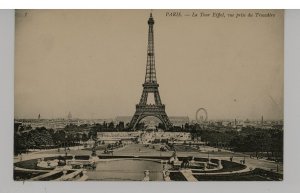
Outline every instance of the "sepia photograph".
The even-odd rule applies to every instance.
[[[284,151],[284,10],[225,9],[179,10],[150,9],[124,10],[105,9],[91,10],[33,10],[15,10],[14,104],[14,119],[13,180],[18,181],[182,181],[190,182],[211,181],[284,181]]]

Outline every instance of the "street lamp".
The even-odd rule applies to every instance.
[[[66,145],[67,139],[67,135],[65,135],[65,155],[67,158],[67,150]]]

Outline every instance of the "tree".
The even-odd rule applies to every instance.
[[[80,133],[76,133],[75,136],[75,142],[78,143],[80,142],[81,138],[81,134]]]
[[[75,136],[72,134],[68,134],[67,137],[67,143],[70,147],[70,145],[74,145],[75,141]]]
[[[35,129],[28,132],[28,134],[23,133],[23,135],[25,138],[25,142],[24,142],[27,147],[32,146],[39,148],[43,147],[52,146],[54,145],[53,139],[51,135],[48,130],[44,127],[39,127]]]
[[[124,121],[123,123],[122,121],[118,123],[116,127],[116,130],[119,131],[124,131],[125,130]]]
[[[114,123],[112,122],[110,122],[108,126],[108,129],[111,131],[115,130],[114,129]]]
[[[97,138],[97,128],[96,127],[92,127],[89,132],[88,135],[89,140],[90,138],[95,139]]]
[[[81,140],[84,142],[88,141],[89,138],[86,133],[83,133],[81,137]]]
[[[24,137],[25,136],[23,136],[19,134],[15,133],[14,138],[14,152],[16,155],[25,151],[26,151],[26,141]]]
[[[14,131],[15,133],[19,131],[19,129],[22,124],[23,123],[19,123],[15,122],[14,125]]]
[[[53,135],[53,140],[56,145],[58,145],[62,146],[63,143],[65,143],[65,138],[66,134],[65,131],[61,130],[56,131]]]

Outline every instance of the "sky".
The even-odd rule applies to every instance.
[[[15,45],[15,118],[37,118],[39,113],[44,118],[66,118],[70,111],[75,118],[114,118],[118,116],[132,116],[135,110],[135,106],[141,97],[146,68],[148,28],[147,21],[151,10],[16,10]],[[188,116],[194,120],[197,109],[204,108],[208,111],[208,119],[254,119],[259,120],[263,114],[264,119],[283,119],[283,74],[284,66],[283,43],[283,11],[276,10],[174,10],[182,13],[182,17],[170,16],[171,10],[153,10],[154,24],[154,42],[157,78],[161,98],[166,107],[166,111],[169,116]],[[200,12],[212,14],[220,12],[236,14],[241,13],[254,13],[254,17],[234,18],[199,17]],[[275,17],[255,17],[255,13],[273,13]],[[183,16],[194,13],[198,13],[198,17]]]

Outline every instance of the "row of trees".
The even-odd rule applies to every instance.
[[[90,139],[97,139],[97,132],[122,131],[129,131],[128,127],[125,126],[123,121],[115,125],[113,122],[107,123],[105,122],[101,124],[96,124],[90,125],[86,124],[80,125],[76,125],[72,124],[66,125],[64,129],[57,130],[51,129],[47,129],[44,127],[39,127],[34,129],[29,125],[23,125],[20,123],[16,123],[15,125],[14,146],[14,150],[15,154],[22,153],[20,152],[25,152],[29,149],[33,149],[52,148],[70,146],[78,145],[81,142],[85,142]],[[83,132],[85,130],[89,129],[87,132]]]
[[[282,156],[283,152],[283,129],[261,129],[250,127],[243,128],[240,132],[234,129],[219,130],[212,128],[204,128],[197,124],[186,124],[180,127],[176,126],[169,129],[170,132],[190,132],[193,140],[200,139],[211,146],[228,149],[241,152],[254,152],[256,156],[261,152],[265,152],[273,156]],[[59,130],[47,129],[44,127],[33,129],[29,126],[15,125],[15,153],[23,152],[32,148],[50,148],[76,145],[80,142],[84,142],[90,139],[97,139],[97,132],[126,131],[130,131],[127,124],[126,126],[123,121],[116,124],[112,122],[108,123],[105,122],[101,124],[97,123],[92,125],[79,125],[79,126],[72,124],[67,125],[63,130]],[[142,123],[140,123],[137,128],[143,128],[146,126]]]
[[[269,129],[265,130],[259,129],[257,129],[250,133],[248,132],[242,133],[242,135],[238,135],[233,138],[230,142],[230,145],[233,150],[243,152],[255,152],[255,156],[257,157],[259,153],[266,153],[269,158],[269,156],[274,157],[283,157],[283,130],[279,129]]]
[[[250,126],[242,128],[240,131],[230,128],[222,129],[218,129],[214,127],[210,126],[205,128],[197,124],[188,124],[188,123],[180,127],[174,127],[169,130],[172,131],[180,131],[191,132],[192,140],[201,138],[201,140],[205,142],[209,145],[219,148],[223,148],[228,149],[239,152],[253,152],[256,157],[262,154],[266,155],[269,157],[278,157],[280,160],[283,156],[283,129],[281,128],[266,129],[256,128]]]
[[[271,129],[249,128],[243,128],[241,131],[231,130],[220,131],[211,129],[201,129],[193,131],[191,133],[193,139],[200,136],[202,141],[206,142],[208,145],[219,148],[223,148],[232,150],[238,152],[248,152],[251,153],[252,151],[257,158],[260,154],[264,154],[264,156],[271,157],[276,157],[281,160],[283,156],[283,129]]]
[[[87,141],[89,138],[87,134],[83,133],[70,133],[66,132],[63,130],[59,130],[55,131],[52,129],[47,129],[44,127],[38,127],[38,128],[30,130],[31,131],[21,132],[16,132],[14,136],[14,150],[15,154],[26,152],[30,149],[43,149],[61,147],[73,146],[77,145],[82,141]]]

